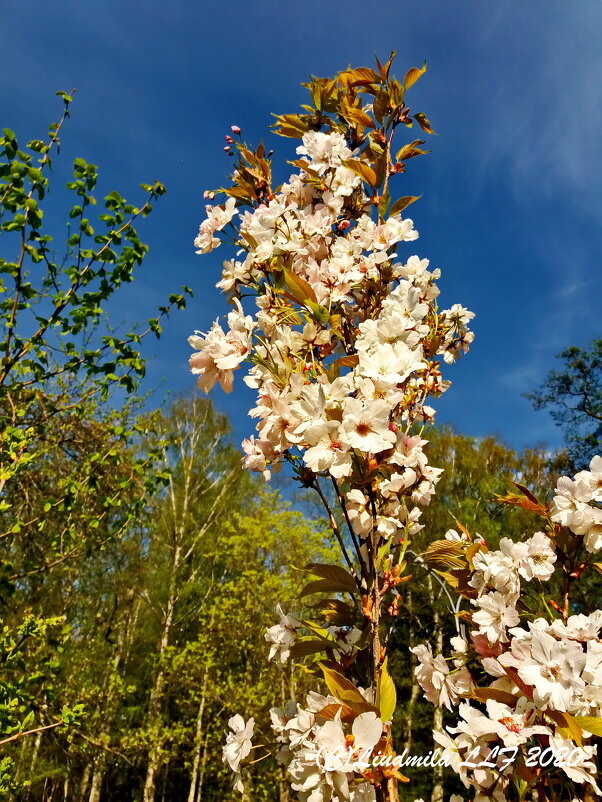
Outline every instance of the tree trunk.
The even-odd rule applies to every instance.
[[[165,671],[163,659],[169,645],[170,637],[178,591],[177,583],[181,554],[181,548],[178,544],[175,548],[171,571],[168,596],[162,634],[158,652],[158,666],[154,684],[151,693],[148,718],[149,726],[149,733],[153,744],[150,749],[143,795],[143,802],[154,802],[157,773],[161,762],[161,754],[164,743],[164,739],[161,733],[161,719],[166,686]]]
[[[203,735],[202,731],[204,711],[206,700],[206,692],[208,676],[208,667],[206,667],[204,672],[201,696],[197,717],[194,747],[194,754],[189,793],[188,796],[188,802],[195,802],[195,799],[200,799],[200,794],[197,798],[197,787],[201,757],[203,750]]]
[[[36,765],[42,738],[42,733],[38,732],[35,739],[34,746],[32,753],[31,761],[29,771],[29,778],[32,782],[35,775],[35,767]],[[31,785],[27,788],[26,800],[28,800],[31,798]]]
[[[88,802],[99,802],[102,783],[104,777],[105,759],[104,754],[99,754],[94,764],[94,770],[91,783]]]
[[[406,749],[409,756],[411,753],[413,738],[414,714],[415,708],[419,697],[420,687],[415,675],[414,671],[411,671],[411,691],[405,717],[405,722],[406,732],[402,754]],[[413,615],[413,595],[409,589],[407,601],[409,636],[409,648],[415,647],[415,631]]]
[[[202,759],[201,764],[196,799],[195,797],[195,802],[201,802],[204,779],[207,759],[207,745],[209,737],[209,733],[208,730],[205,734],[203,745]]]
[[[438,601],[435,597],[432,580],[429,576],[429,590],[431,597],[433,608],[433,624],[436,647],[436,654],[441,654],[443,650],[443,626],[440,613],[436,606]],[[444,798],[443,779],[443,768],[440,764],[433,768],[433,785],[430,802],[443,802]],[[443,708],[435,705],[433,719],[433,729],[441,731],[443,727]]]
[[[19,751],[19,758],[15,761],[16,767],[15,776],[15,780],[18,784],[22,777],[25,765],[26,757],[29,750],[30,739],[26,738],[22,738],[21,747]],[[31,779],[26,777],[25,779]]]
[[[92,769],[93,768],[91,763],[87,763],[82,773],[79,785],[79,789],[77,797],[77,802],[84,802],[85,799],[88,793]]]
[[[109,740],[119,703],[117,688],[119,684],[114,681],[127,657],[132,640],[135,623],[137,619],[140,601],[134,602],[134,590],[126,601],[127,611],[121,624],[117,644],[117,649],[114,657],[112,670],[107,677],[107,684],[105,688],[105,702],[103,706],[103,716],[100,737],[101,742]],[[94,760],[92,777],[88,802],[100,802],[102,787],[106,771],[107,759],[107,752],[101,749]]]
[[[165,767],[163,779],[162,791],[161,796],[161,802],[166,802],[166,796],[168,780],[169,764],[169,760]]]

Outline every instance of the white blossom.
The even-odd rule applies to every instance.
[[[474,601],[479,610],[472,614],[472,622],[478,626],[478,632],[486,635],[490,643],[508,640],[506,629],[515,626],[520,622],[519,614],[513,606],[508,605],[506,597],[497,591],[483,595]]]
[[[286,663],[290,655],[290,650],[296,639],[297,629],[302,625],[296,618],[287,615],[283,612],[280,604],[277,604],[277,611],[280,617],[280,623],[268,628],[265,633],[265,639],[270,645],[269,660],[278,659],[282,664]]]
[[[237,714],[228,720],[228,725],[233,732],[228,733],[226,743],[223,749],[223,761],[228,763],[233,772],[239,773],[240,764],[250,753],[252,746],[252,739],[254,728],[254,719],[252,716],[245,725],[244,720],[240,714]]]

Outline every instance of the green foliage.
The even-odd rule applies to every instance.
[[[50,126],[47,138],[20,145],[14,132],[6,127],[0,137],[0,318],[4,334],[0,346],[0,595],[3,627],[0,643],[0,743],[19,741],[28,733],[52,731],[54,737],[81,719],[81,706],[76,698],[65,706],[60,699],[61,657],[70,636],[63,608],[52,615],[49,599],[72,569],[72,564],[122,535],[144,506],[146,495],[164,479],[154,468],[160,448],[137,454],[138,444],[152,427],[151,419],[137,419],[139,403],[132,394],[117,410],[109,403],[115,389],[134,394],[146,372],[140,342],[149,332],[160,333],[160,320],[173,308],[183,308],[188,289],[171,297],[148,322],[119,335],[105,320],[104,308],[122,286],[131,282],[148,249],[137,233],[135,221],[148,215],[165,189],[161,184],[143,185],[143,202],[134,206],[115,191],[104,197],[102,214],[94,213],[98,168],[80,157],[73,160],[73,179],[65,186],[71,196],[67,234],[58,241],[45,221],[56,218],[50,175],[64,123],[70,115],[71,95],[59,91],[63,104],[62,119]],[[15,789],[20,783],[10,777],[10,762],[3,762],[0,787]]]
[[[90,216],[98,201],[93,194],[98,178],[97,166],[79,157],[73,160],[73,179],[65,186],[75,197],[69,213],[69,234],[59,251],[52,235],[44,229],[44,207],[49,190],[49,173],[54,155],[59,150],[61,130],[70,113],[71,96],[61,93],[64,103],[63,117],[51,126],[47,141],[33,140],[22,150],[13,132],[6,128],[0,140],[0,227],[4,256],[0,258],[0,271],[4,277],[0,284],[0,316],[6,328],[6,335],[1,347],[0,386],[18,383],[24,387],[32,387],[60,375],[94,378],[96,389],[104,399],[115,383],[132,392],[145,373],[144,361],[138,348],[141,338],[152,331],[159,333],[159,319],[168,314],[170,307],[184,307],[186,293],[171,296],[169,304],[159,309],[159,316],[149,320],[146,329],[134,328],[121,337],[100,328],[104,305],[121,286],[132,281],[135,268],[140,265],[149,248],[140,240],[134,222],[152,212],[154,203],[166,190],[159,182],[142,186],[145,197],[140,205],[129,204],[116,190],[104,197],[102,213]]]
[[[39,795],[44,784],[71,777],[74,793],[87,774],[89,784],[98,771],[110,799],[131,799],[145,784],[150,762],[156,761],[156,784],[186,796],[193,776],[203,798],[235,799],[229,774],[222,764],[221,753],[226,720],[236,711],[255,716],[261,743],[271,735],[266,709],[319,684],[317,679],[266,661],[265,628],[275,623],[277,602],[296,607],[306,576],[290,566],[332,561],[332,550],[324,544],[324,532],[244,473],[239,454],[229,441],[227,420],[204,399],[179,399],[158,421],[144,443],[144,450],[160,446],[167,471],[167,481],[130,523],[120,539],[81,558],[75,571],[63,573],[61,583],[47,588],[46,608],[62,612],[73,634],[60,654],[56,701],[69,706],[83,701],[86,715],[70,732],[44,737],[32,781],[32,792]],[[254,798],[270,800],[281,771],[272,759],[255,764],[251,778]],[[16,750],[13,756],[21,766],[24,759]],[[32,758],[28,749],[24,765]]]
[[[591,458],[602,451],[602,339],[594,339],[587,350],[572,346],[560,353],[561,367],[550,371],[540,388],[534,392],[527,394],[535,409],[548,409],[554,421],[563,431],[571,465],[564,466],[568,473],[587,467]]]

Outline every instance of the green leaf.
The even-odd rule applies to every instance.
[[[385,81],[388,79],[390,68],[393,60],[396,54],[396,50],[392,50],[390,56],[388,60],[383,67],[377,56],[376,59],[377,65],[381,74],[382,80]]]
[[[379,217],[383,218],[386,214],[390,204],[390,194],[388,191],[382,195],[378,204],[378,211]]]
[[[341,108],[341,115],[351,124],[361,128],[376,128],[376,124],[368,114],[361,109],[355,107],[345,106]]]
[[[344,586],[353,593],[357,588],[355,580],[347,570],[338,565],[331,564],[311,563],[306,566],[304,570],[316,576],[329,580],[334,581]]]
[[[382,125],[385,117],[389,110],[390,102],[388,93],[382,89],[376,96],[373,102],[373,112],[378,122]]]
[[[550,718],[557,724],[558,730],[563,737],[573,739],[580,747],[582,743],[582,736],[583,732],[580,724],[577,719],[580,718],[589,718],[587,717],[574,717],[567,713],[550,709],[544,712]]]
[[[380,712],[380,717],[384,723],[392,719],[396,707],[397,699],[395,685],[388,671],[387,663],[389,657],[385,657],[378,677],[376,697],[376,705]]]
[[[277,122],[273,125],[275,133],[282,136],[293,138],[300,138],[310,129],[309,120],[312,118],[308,115],[297,115],[289,114],[287,115],[273,115]]]
[[[337,626],[352,626],[356,621],[356,615],[354,609],[348,604],[340,599],[334,598],[328,598],[310,606],[319,611],[324,619],[330,624]]]
[[[517,702],[517,697],[510,693],[509,692],[494,688],[474,688],[472,692],[468,697],[483,702],[491,699],[508,706],[514,708]]]
[[[426,143],[422,140],[414,140],[414,141],[405,145],[396,153],[396,161],[406,161],[417,156],[429,153],[430,151],[423,150],[417,146]]]
[[[303,589],[300,594],[301,597],[312,594],[322,592],[353,592],[345,583],[329,579],[320,579],[308,583]]]
[[[466,564],[464,556],[464,546],[461,542],[445,540],[432,541],[422,554],[422,558],[426,564],[436,569],[442,570],[463,568]]]
[[[355,715],[352,710],[346,706],[341,704],[331,703],[320,710],[316,715],[317,715],[326,720],[334,720],[340,710],[341,712],[341,719],[347,722],[355,720]]]
[[[310,300],[306,300],[306,305],[311,312],[315,320],[319,323],[323,325],[329,322],[331,316],[329,311],[327,307],[325,307],[318,303]]]
[[[324,640],[299,640],[290,648],[290,656],[294,658],[299,658],[318,653],[323,653],[328,645],[328,641]],[[333,647],[336,645],[333,641],[330,645]]]

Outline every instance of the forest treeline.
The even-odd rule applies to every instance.
[[[71,198],[66,230],[48,232],[43,214],[50,200],[49,172],[71,104],[71,96],[60,92],[65,112],[45,138],[21,146],[9,128],[0,136],[0,313],[3,329],[0,352],[0,798],[25,802],[191,802],[236,799],[221,753],[228,718],[236,712],[256,720],[257,741],[270,737],[264,709],[323,686],[320,679],[299,667],[266,664],[265,628],[277,622],[277,600],[299,616],[316,598],[300,596],[307,579],[299,569],[311,561],[333,562],[335,551],[326,524],[308,498],[296,497],[296,506],[242,469],[239,447],[231,439],[229,421],[195,393],[151,413],[143,407],[144,337],[160,335],[167,316],[187,303],[188,287],[169,295],[154,317],[128,331],[116,333],[104,313],[107,304],[134,276],[147,251],[135,228],[165,191],[161,184],[142,185],[142,198],[135,205],[111,191],[96,209],[97,168],[79,157],[73,161],[73,175],[58,203]],[[571,428],[573,454],[554,461],[540,448],[517,453],[493,437],[474,439],[444,427],[429,431],[429,463],[446,469],[416,542],[418,549],[460,523],[495,546],[500,536],[520,538],[533,532],[524,512],[495,502],[517,480],[537,493],[546,492],[575,452],[581,418]],[[398,689],[396,749],[427,753],[443,713],[422,700],[407,647],[426,639],[439,645],[455,631],[448,598],[435,574],[425,571],[407,592],[407,613],[399,618],[390,643],[390,669]],[[254,763],[250,800],[287,800],[280,767],[270,759]],[[454,780],[438,772],[411,770],[413,796],[439,802],[455,789]],[[587,400],[588,450],[599,443],[600,392]],[[570,369],[600,376],[598,345],[590,361],[572,352]],[[594,608],[601,589],[594,579],[587,585],[584,609]],[[562,388],[553,384],[536,402],[547,407],[562,396]]]
[[[126,446],[104,422],[100,409],[70,423],[66,412],[49,421],[48,448],[9,488],[3,531],[14,518],[46,521],[41,532],[2,540],[4,565],[11,561],[10,593],[3,594],[4,624],[14,631],[22,630],[26,620],[47,622],[8,674],[20,686],[22,708],[31,711],[26,730],[48,727],[66,709],[74,711],[70,725],[43,729],[5,745],[5,755],[14,760],[12,799],[96,802],[100,800],[169,800],[187,802],[236,798],[220,757],[227,720],[236,710],[255,717],[258,731],[270,738],[263,709],[322,686],[320,678],[266,661],[265,628],[277,621],[276,601],[287,598],[288,608],[302,615],[304,602],[298,597],[307,580],[295,567],[333,560],[334,547],[308,501],[296,511],[278,494],[242,471],[239,449],[230,441],[228,421],[206,400],[191,395],[136,424],[145,431]],[[533,526],[524,513],[496,503],[493,495],[505,493],[514,478],[536,490],[550,486],[547,456],[537,449],[519,455],[492,437],[476,440],[444,428],[431,432],[431,461],[446,468],[436,499],[428,508],[422,539],[430,540],[457,526],[451,515],[495,545],[500,536],[523,537]],[[449,600],[435,576],[425,571],[408,593],[409,616],[399,620],[391,646],[391,671],[398,687],[399,748],[427,753],[440,711],[423,702],[406,646],[428,637],[440,644],[454,632]],[[90,498],[79,497],[77,509],[43,509],[96,453]],[[287,799],[278,766],[270,760],[256,764],[252,799]],[[415,770],[415,791],[441,798],[443,777]],[[61,553],[57,549],[67,515],[72,517],[82,548]],[[104,516],[96,509],[97,500],[112,496],[111,514]],[[120,450],[119,474],[103,455]],[[143,459],[150,474],[146,482],[135,469]]]

